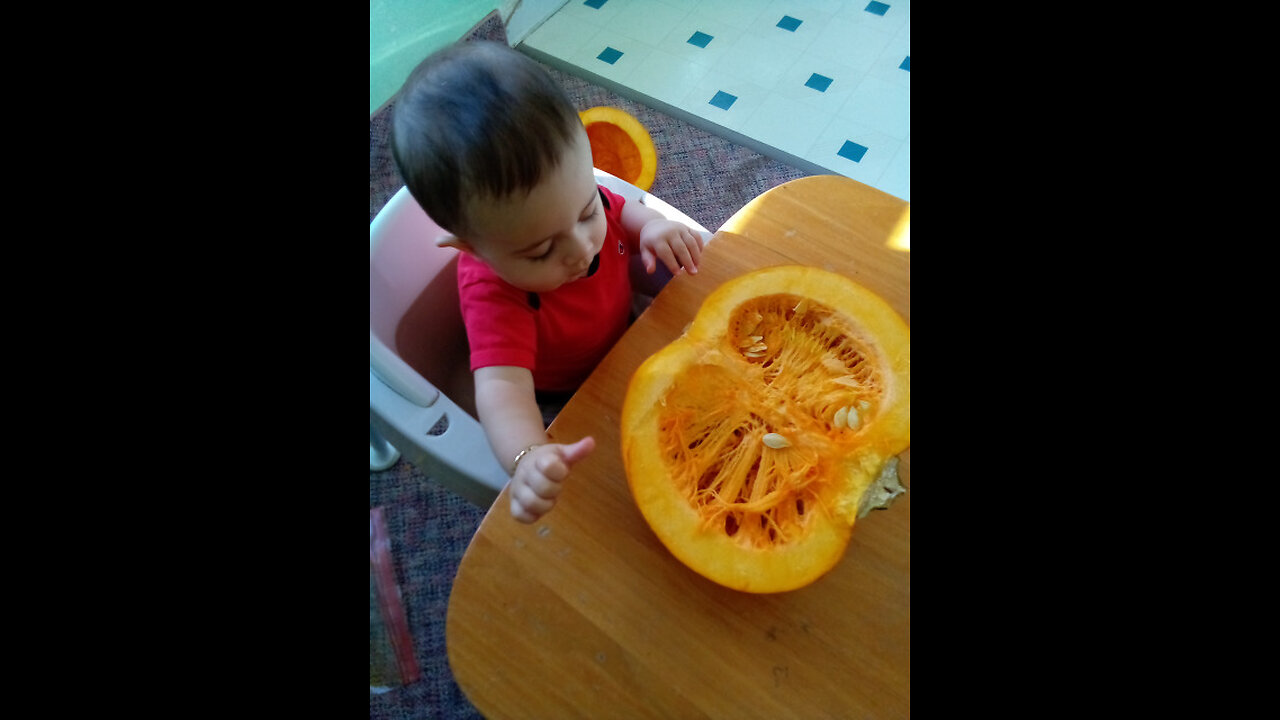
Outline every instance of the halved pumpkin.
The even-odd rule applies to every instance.
[[[630,381],[621,416],[621,448],[630,489],[646,521],[669,551],[694,571],[729,588],[758,593],[790,591],[813,582],[841,560],[862,502],[885,464],[910,445],[910,329],[884,299],[842,275],[810,267],[778,266],[756,271],[727,282],[707,297],[684,335],[642,363]]]
[[[596,106],[579,113],[587,133],[595,166],[646,191],[650,189],[656,176],[657,166],[657,153],[650,134],[635,117],[620,109],[606,106]]]

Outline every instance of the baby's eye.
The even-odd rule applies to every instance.
[[[551,255],[554,248],[554,243],[548,245],[547,250],[541,254],[528,257],[529,260],[536,262],[548,259]]]

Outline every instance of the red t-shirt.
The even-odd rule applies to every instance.
[[[626,199],[600,186],[608,230],[594,273],[546,293],[532,294],[509,285],[479,260],[468,254],[460,254],[457,269],[460,305],[470,347],[472,371],[486,366],[515,366],[531,369],[536,390],[546,391],[576,390],[628,327],[631,307],[630,258],[639,249],[632,244],[621,224],[621,211]]]

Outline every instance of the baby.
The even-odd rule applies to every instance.
[[[572,466],[594,451],[595,440],[590,435],[568,444],[550,442],[538,398],[575,391],[627,328],[631,311],[630,258],[638,252],[646,272],[654,273],[659,259],[672,272],[696,274],[703,238],[697,231],[595,184],[590,144],[578,114],[563,91],[537,63],[501,43],[471,42],[454,44],[428,57],[411,73],[396,99],[392,120],[392,155],[410,193],[438,225],[450,233],[435,242],[459,250],[458,283],[461,309],[469,340],[477,413],[496,457],[510,463],[509,507],[514,519],[530,524],[552,509]]]

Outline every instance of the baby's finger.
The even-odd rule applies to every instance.
[[[674,275],[678,273],[680,269],[680,265],[671,248],[667,244],[663,244],[654,249],[654,253],[664,264],[670,272]]]
[[[548,500],[552,500],[559,495],[563,488],[562,481],[569,471],[565,467],[563,475],[559,475],[559,470],[552,471],[557,473],[558,477],[542,476],[538,476],[529,480],[527,484],[528,489],[536,496],[541,499]]]
[[[654,253],[648,248],[642,246],[640,251],[642,264],[647,274],[653,274],[656,270],[656,258]]]
[[[512,504],[512,514],[518,519],[522,516],[531,516],[535,519],[549,511],[554,505],[554,499],[545,499],[540,497],[527,485],[522,484],[518,486],[513,485],[511,494]]]
[[[562,459],[570,466],[576,464],[591,454],[595,447],[595,441],[593,436],[585,436],[575,443],[563,446],[562,455]]]
[[[687,233],[686,247],[689,251],[695,265],[699,264],[701,259],[701,254],[703,250],[703,244],[701,236],[695,232],[689,230]]]
[[[696,264],[684,241],[672,243],[672,248],[671,248],[677,261],[691,274],[697,274],[697,269]]]
[[[511,514],[514,519],[520,522],[528,524],[537,520],[540,515],[529,510],[520,500],[517,495],[515,486],[512,486],[512,490],[509,500]]]
[[[550,454],[539,459],[535,466],[543,477],[537,478],[537,487],[538,495],[542,497],[554,497],[554,494],[547,495],[550,485],[557,485],[566,478],[570,470],[559,454]],[[554,493],[559,493],[557,488]]]
[[[512,517],[519,522],[527,524],[535,522],[539,516],[529,512],[522,507],[513,497],[510,502],[510,509]]]
[[[692,248],[696,248],[695,260],[699,258],[701,253],[705,246],[703,238],[701,234],[690,229],[686,231],[688,237],[692,239],[692,243],[686,243]]]

